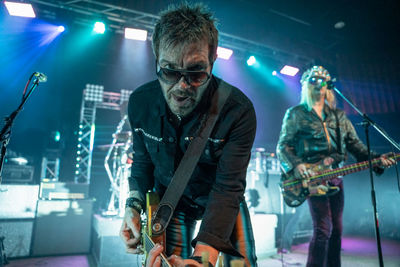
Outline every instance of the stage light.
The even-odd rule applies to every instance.
[[[61,33],[65,31],[65,27],[61,25],[62,26],[58,26],[57,29],[57,31]]]
[[[287,65],[285,65],[280,71],[280,73],[290,76],[294,76],[298,73],[299,69],[298,68]]]
[[[104,34],[105,30],[105,24],[102,22],[96,22],[94,25],[93,31],[96,33],[100,34]]]
[[[217,47],[217,57],[222,59],[229,60],[232,54],[233,54],[233,50],[221,47]]]
[[[4,3],[8,11],[8,12],[11,16],[15,16],[26,17],[34,18],[36,17],[35,13],[31,4],[19,3],[5,1]]]
[[[255,64],[256,62],[256,58],[254,56],[250,56],[247,61],[248,66],[251,66]]]
[[[277,75],[277,71],[273,70],[275,71],[272,71],[272,75],[275,76]]]
[[[55,131],[53,134],[55,143],[56,142],[59,142],[61,138],[61,135],[59,131]]]
[[[147,32],[148,31],[139,29],[131,28],[125,28],[125,38],[128,39],[144,41],[148,40],[147,39]]]

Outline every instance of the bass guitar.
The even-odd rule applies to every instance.
[[[330,166],[326,166],[320,162],[312,164],[306,163],[306,168],[313,171],[316,175],[310,177],[308,184],[309,184],[309,187],[317,187],[321,185],[326,185],[329,189],[329,183],[332,179],[349,174],[361,171],[369,168],[369,160],[361,162],[334,169],[331,169]],[[310,194],[309,188],[304,188],[302,184],[302,178],[294,176],[292,172],[282,175],[281,181],[280,185],[282,189],[283,198],[286,204],[291,207],[296,207],[301,205],[307,198]],[[381,165],[380,157],[372,160],[372,166],[375,167]],[[392,158],[397,161],[400,159],[400,154],[395,154],[387,157]],[[327,192],[327,194],[331,194],[338,191],[339,188],[335,187],[337,190],[333,190],[332,192]]]

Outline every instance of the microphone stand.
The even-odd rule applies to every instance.
[[[33,77],[34,76],[38,76],[36,72],[31,75],[25,88],[21,103],[15,111],[11,113],[11,115],[5,118],[5,124],[0,133],[1,150],[0,153],[0,185],[2,180],[2,175],[3,165],[6,153],[7,147],[8,144],[10,139],[11,133],[12,123],[13,125],[14,120],[22,109],[24,105],[34,90],[38,85],[40,81],[40,77],[36,77],[30,90],[25,95],[25,91],[30,82]]]
[[[382,267],[384,266],[382,252],[379,227],[377,207],[376,204],[376,198],[372,167],[371,154],[369,135],[369,126],[371,125],[386,139],[395,147],[400,151],[400,145],[393,140],[383,129],[379,126],[366,114],[360,111],[354,104],[351,100],[347,98],[335,87],[333,83],[335,79],[327,82],[327,87],[330,91],[332,89],[346,101],[357,113],[363,117],[363,125],[365,129],[366,138],[368,153],[369,168],[371,188],[371,198],[373,207],[376,239],[377,246],[379,259],[379,266]]]

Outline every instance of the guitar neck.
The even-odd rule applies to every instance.
[[[349,174],[364,170],[369,168],[369,161],[365,161],[357,163],[356,163],[343,167],[330,170],[323,171],[323,172],[311,178],[311,179],[320,180],[328,180],[339,176],[343,176]],[[376,158],[371,161],[373,167],[378,166],[381,162],[380,158]],[[394,158],[397,162],[400,158],[400,154],[397,154],[388,158]]]
[[[144,240],[145,244],[144,245],[146,252],[146,259],[151,249],[154,248],[155,245],[153,241],[146,232],[145,234],[144,232]],[[164,267],[172,267],[172,266],[168,261],[166,256],[164,256],[166,255],[162,253],[160,254],[161,260],[161,266]]]

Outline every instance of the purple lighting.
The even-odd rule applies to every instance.
[[[290,76],[295,76],[299,71],[299,69],[298,68],[287,65],[285,65],[280,71],[280,73]]]

